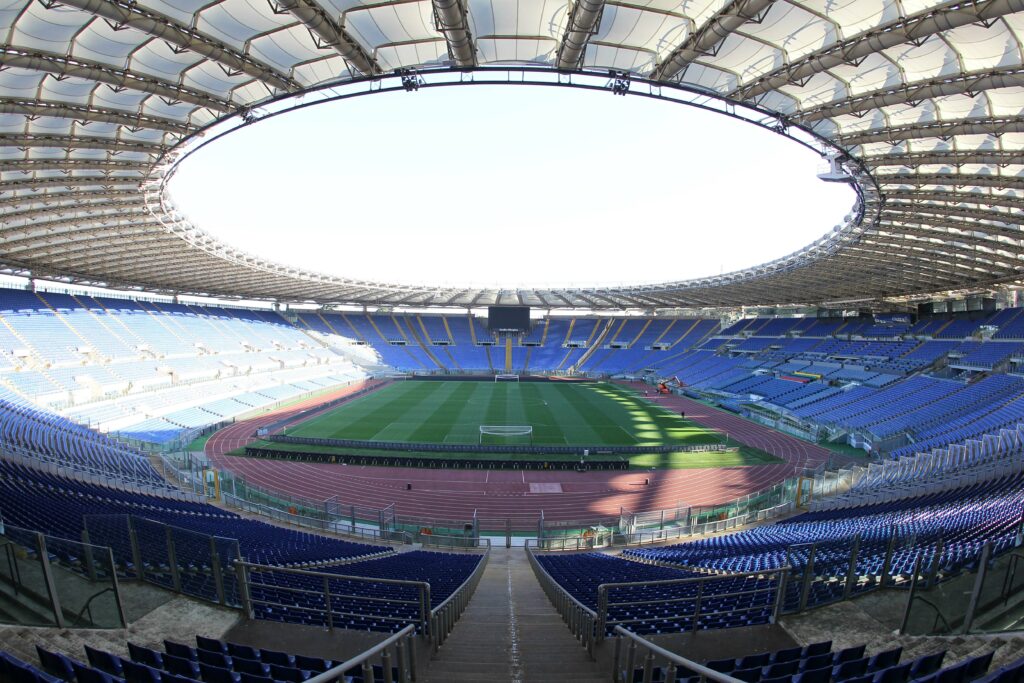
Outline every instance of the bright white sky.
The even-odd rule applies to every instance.
[[[288,113],[226,136],[187,159],[169,186],[176,203],[195,223],[233,245],[283,263],[344,276],[402,283],[525,286],[579,285],[654,282],[704,276],[744,268],[791,253],[829,231],[854,205],[852,188],[817,180],[820,157],[795,143],[751,125],[670,103],[562,88],[473,86],[374,95]]]

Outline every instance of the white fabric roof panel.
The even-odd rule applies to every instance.
[[[1024,68],[1024,0],[635,0],[458,0],[213,0],[0,0],[0,263],[8,272],[159,291],[323,302],[422,305],[485,305],[497,302],[598,308],[739,305],[854,301],[990,288],[1024,279]],[[859,181],[864,193],[858,218],[787,258],[714,278],[643,286],[582,290],[500,290],[394,286],[381,282],[364,282],[282,267],[263,257],[234,251],[183,219],[159,192],[164,165],[206,127],[284,96],[401,69],[428,72],[506,64],[565,70],[568,64],[605,75],[610,70],[726,96],[825,137],[865,169]]]

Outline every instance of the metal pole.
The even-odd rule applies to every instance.
[[[221,564],[215,541],[215,537],[210,536],[211,570],[213,575],[218,603],[224,606],[225,602],[225,595]]]
[[[38,554],[41,568],[55,622],[58,628],[65,628],[65,623],[63,613],[53,577],[48,555],[45,538],[42,533],[37,533],[36,536]]]
[[[926,585],[928,587],[935,585],[940,567],[941,563],[941,559],[944,543],[941,537],[937,542],[936,546],[928,574]]]
[[[898,632],[900,635],[904,635],[909,621],[913,602],[917,592],[918,581],[922,560],[921,554],[918,555],[915,561],[914,569],[902,620]]]
[[[329,583],[329,579],[326,577],[323,578],[323,586],[326,614],[326,618],[325,620],[326,626],[329,630],[333,630],[333,614],[331,597]]]
[[[171,526],[165,526],[166,543],[167,547],[168,562],[172,579],[173,590],[180,593],[181,591],[181,582],[179,568],[176,559],[175,545],[173,537],[173,532]]]
[[[879,588],[885,588],[888,583],[889,573],[897,539],[897,533],[895,530],[890,538],[885,557],[884,559],[879,582]]]
[[[95,582],[97,581],[97,577],[92,550],[87,527],[82,530],[81,535],[83,546],[83,550],[82,557],[89,580]]]
[[[816,544],[812,544],[808,555],[808,559],[804,569],[803,582],[798,612],[802,612],[806,609],[814,577],[814,560],[816,548]]]
[[[137,534],[132,516],[127,516],[126,520],[131,548],[132,561],[135,569],[136,577],[139,581],[145,581],[145,573],[142,561],[141,553],[138,542]]]
[[[247,568],[242,561],[235,560],[236,579],[238,586],[239,599],[243,616],[247,620],[253,620],[254,616],[253,607],[250,599]]]
[[[988,572],[988,566],[993,550],[992,542],[987,542],[983,547],[979,561],[978,572],[973,588],[961,632],[965,634],[969,633],[977,610],[985,580]]]
[[[847,577],[844,588],[843,597],[844,600],[849,599],[858,577],[857,572],[857,562],[859,555],[861,543],[861,535],[859,532],[854,538],[848,570]]]

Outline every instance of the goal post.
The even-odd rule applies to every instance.
[[[494,382],[519,382],[521,377],[517,374],[502,373],[500,374],[496,374],[494,378]]]
[[[479,425],[479,445],[533,445],[533,427],[529,425]]]

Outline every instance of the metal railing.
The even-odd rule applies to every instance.
[[[632,622],[642,623],[650,619],[642,618],[625,620],[612,618],[612,613],[622,608],[647,607],[657,604],[662,611],[657,620],[690,621],[693,631],[699,630],[703,619],[742,615],[770,610],[770,622],[776,621],[782,610],[788,574],[791,568],[784,567],[776,570],[651,581],[606,583],[598,586],[598,600],[596,636],[600,643],[609,628]],[[652,598],[615,600],[612,595],[617,591],[628,592],[651,588],[663,589],[670,586],[684,588],[678,595],[659,594]],[[708,611],[704,605],[706,601],[720,602],[730,598],[746,598],[752,603],[748,606],[736,606],[724,610]],[[729,583],[746,579],[754,580],[752,587],[739,590],[716,591],[713,585],[717,583]],[[677,610],[670,617],[664,613],[667,608]],[[686,593],[685,587],[695,586],[695,590]],[[764,596],[758,605],[758,596]]]
[[[575,638],[586,650],[591,659],[594,659],[594,651],[598,618],[596,612],[589,608],[574,597],[551,577],[549,573],[540,565],[527,542],[525,550],[532,569],[546,595],[567,625]]]
[[[440,647],[450,634],[455,624],[461,616],[476,590],[489,559],[491,549],[489,540],[483,539],[486,543],[485,550],[481,559],[469,577],[447,598],[431,610],[429,634],[431,638],[433,651],[437,652]]]
[[[613,683],[653,683],[657,681],[676,681],[684,671],[687,676],[700,676],[700,681],[712,681],[718,683],[742,683],[741,680],[708,668],[663,648],[644,638],[635,634],[620,626],[614,628],[615,642],[612,676]],[[664,669],[663,675],[655,676],[655,667],[660,667]],[[641,678],[636,677],[637,668],[641,669]]]
[[[356,656],[345,661],[320,674],[307,679],[306,683],[333,683],[346,680],[346,674],[351,675],[353,670],[359,670],[364,681],[376,681],[373,659],[379,655],[379,665],[384,683],[410,683],[416,679],[415,654],[415,628],[411,623],[381,642]]]
[[[0,520],[0,545],[3,549],[3,558],[0,562],[0,581],[6,588],[11,600],[19,604],[19,608],[8,613],[17,625],[54,626],[60,628],[126,628],[128,624],[111,549],[69,539],[65,539],[5,524]]]
[[[85,515],[83,519],[84,529],[82,535],[83,541],[109,547],[117,575],[136,579],[196,598],[230,607],[238,607],[237,587],[230,571],[232,563],[242,556],[237,539],[214,536],[158,522],[137,515]]]
[[[983,545],[976,572],[961,574],[942,584],[929,580],[922,554],[917,557],[900,627],[900,633],[915,635],[934,635],[988,633],[997,633],[1007,629],[1007,624],[1016,624],[1024,593],[1024,553],[1018,548],[1000,555],[996,555],[996,547],[991,541]],[[1011,614],[1011,619],[1004,622],[1001,617]]]
[[[428,633],[431,619],[430,586],[428,582],[347,575],[278,566],[260,565],[239,560],[234,563],[243,617],[251,621],[279,609],[294,616],[306,615],[308,621],[316,621],[329,630],[334,630],[338,618],[370,618],[381,622],[408,623],[410,618],[398,616],[382,616],[368,606],[387,606],[414,614],[412,621],[418,632]],[[387,586],[389,590],[400,594],[402,587],[415,597],[409,598],[374,594],[379,586]],[[342,602],[354,599],[364,610],[340,608],[335,609],[334,601]],[[273,580],[275,575],[299,577],[293,586]],[[273,595],[282,593],[292,597],[291,604],[273,599]],[[366,592],[357,592],[345,585],[365,586]],[[253,581],[254,576],[265,575],[270,581]]]

